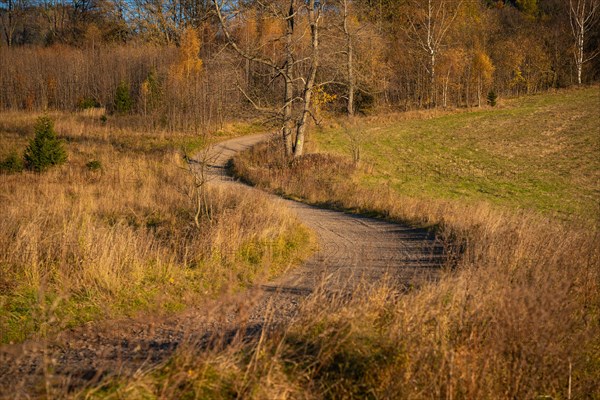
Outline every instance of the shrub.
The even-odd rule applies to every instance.
[[[86,97],[84,98],[80,98],[78,102],[77,107],[81,110],[83,110],[93,108],[100,107],[100,103],[98,101],[91,97]]]
[[[118,86],[116,90],[115,96],[114,105],[116,112],[121,114],[125,114],[129,113],[132,109],[133,102],[132,101],[129,89],[129,85],[125,82],[121,81]]]
[[[54,129],[53,122],[48,116],[43,116],[38,119],[35,128],[35,136],[30,142],[24,153],[24,158],[27,168],[39,172],[47,170],[50,166],[62,164],[67,161],[67,154],[61,142],[56,136]]]
[[[21,172],[24,167],[22,158],[15,152],[17,151],[12,151],[4,160],[0,161],[0,172],[13,173]]]

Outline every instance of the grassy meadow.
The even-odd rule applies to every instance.
[[[600,173],[600,88],[596,86],[587,89],[563,91],[551,94],[504,100],[496,108],[486,107],[480,110],[443,113],[422,111],[395,117],[375,117],[360,119],[354,124],[345,123],[338,127],[334,124],[317,130],[312,137],[314,145],[319,151],[350,156],[358,152],[361,165],[358,183],[373,190],[390,189],[402,195],[420,198],[447,199],[473,203],[483,201],[513,209],[530,209],[566,217],[574,215],[591,219],[599,217]]]
[[[241,178],[263,189],[311,203],[435,228],[438,238],[446,243],[450,257],[438,281],[405,292],[384,282],[357,289],[353,296],[341,298],[318,292],[310,296],[288,326],[264,329],[260,338],[249,342],[240,336],[227,346],[208,349],[182,348],[167,362],[129,377],[108,376],[104,382],[65,397],[92,399],[205,399],[350,399],[577,399],[600,398],[597,382],[600,375],[600,238],[597,222],[597,112],[594,106],[598,87],[503,101],[498,109],[425,112],[358,118],[344,129],[338,120],[312,135],[311,149],[320,151],[292,161],[282,158],[278,143],[262,144],[237,156],[231,169]],[[255,209],[268,210],[268,204],[234,196],[230,206],[246,211],[242,204],[250,204],[244,220],[256,218]],[[165,263],[162,258],[121,258],[151,260],[150,265],[168,265],[169,274],[206,270]],[[115,204],[120,228],[131,230],[129,206]],[[64,269],[61,257],[54,257],[44,271],[49,278]],[[68,166],[48,174],[49,182],[68,182]],[[206,254],[215,254],[214,230],[204,236]],[[146,203],[156,187],[138,183]],[[87,212],[101,228],[104,220],[95,208]],[[36,239],[42,254],[59,254]],[[164,199],[156,204],[162,215],[180,215],[158,206],[172,199]],[[295,226],[284,223],[281,232],[294,236]],[[254,232],[262,232],[263,216],[251,225]],[[64,199],[78,198],[76,189],[69,187]],[[137,229],[154,239],[162,224],[155,230]],[[281,224],[279,211],[273,210],[271,224]],[[554,116],[561,114],[566,127],[559,129]],[[240,220],[226,220],[227,226],[240,226]],[[167,277],[160,274],[162,285],[172,285]],[[144,216],[144,206],[143,202],[134,215]],[[160,257],[178,256],[163,249]],[[160,162],[153,167],[165,168],[172,163]],[[359,164],[351,157],[360,149]],[[247,231],[237,243],[246,243]],[[24,234],[12,234],[12,242]],[[171,275],[177,284],[181,275]],[[118,193],[130,193],[121,186]]]
[[[105,121],[100,113],[82,112],[73,114],[49,113],[68,153],[68,162],[44,172],[0,173],[0,343],[9,343],[42,336],[89,321],[135,315],[143,312],[172,313],[227,291],[236,291],[255,282],[278,274],[305,256],[311,235],[285,210],[273,205],[259,193],[235,192],[210,183],[202,197],[202,211],[198,227],[194,222],[197,200],[193,178],[182,158],[182,148],[190,154],[207,145],[207,139],[191,134],[149,131],[136,119],[125,117],[110,117]],[[1,113],[0,118],[0,161],[12,154],[21,154],[34,134],[33,129],[37,116],[30,113]],[[219,133],[219,137],[228,137],[256,129],[249,124],[229,124]],[[264,211],[260,216],[255,213],[258,208]]]

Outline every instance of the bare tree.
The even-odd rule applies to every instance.
[[[275,55],[267,55],[262,52],[260,47],[250,49],[241,47],[231,33],[229,20],[235,12],[240,12],[232,2],[228,3],[224,0],[213,0],[217,16],[228,44],[242,57],[249,61],[264,65],[276,72],[276,77],[280,77],[284,80],[283,105],[274,109],[266,109],[256,104],[248,94],[244,93],[247,99],[259,110],[273,113],[281,118],[282,125],[281,129],[285,148],[286,155],[296,157],[303,154],[307,123],[310,116],[316,77],[320,59],[319,30],[323,14],[324,1],[308,0],[266,1],[257,3],[256,7],[260,8],[261,12],[277,18],[285,24],[285,30],[281,38],[276,39],[284,44],[284,56],[282,61]],[[306,55],[301,55],[298,48],[303,50],[303,40],[306,35],[305,31],[297,32],[298,27],[305,27],[309,31],[310,45]]]
[[[569,11],[572,33],[576,43],[574,48],[575,62],[577,70],[577,81],[580,86],[582,83],[582,70],[585,63],[591,60],[599,54],[600,50],[596,50],[589,55],[585,56],[584,52],[586,36],[591,26],[596,22],[598,15],[598,11],[600,8],[600,0],[569,0]]]
[[[413,11],[408,14],[408,25],[407,34],[423,51],[427,53],[428,61],[426,68],[428,74],[430,87],[430,101],[434,106],[436,102],[436,69],[438,56],[449,30],[457,16],[460,10],[463,0],[413,0],[410,6]]]
[[[349,26],[349,0],[341,0],[341,4],[343,13],[343,29],[346,45],[345,53],[346,57],[347,77],[347,112],[348,116],[354,116],[354,96],[356,88],[356,83],[354,65],[354,53],[353,38]]]
[[[16,29],[20,18],[22,18],[23,11],[26,6],[24,0],[0,0],[0,21],[2,24],[2,28],[5,38],[8,48],[12,46]]]
[[[184,192],[190,200],[192,206],[194,211],[194,223],[197,228],[200,228],[200,221],[202,216],[207,217],[211,222],[211,205],[208,198],[207,189],[208,183],[219,176],[221,172],[215,172],[215,166],[221,154],[215,151],[213,146],[208,145],[193,158],[190,157],[184,149],[183,152],[183,157],[186,164],[186,170],[190,178],[190,182],[188,187],[184,188]]]

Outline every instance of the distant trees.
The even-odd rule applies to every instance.
[[[85,0],[0,0],[0,109],[75,109],[92,106],[106,107],[108,111],[144,115],[149,126],[202,131],[218,126],[228,117],[261,113],[280,125],[288,155],[301,155],[308,124],[319,119],[317,105],[324,112],[366,113],[377,107],[401,110],[424,107],[468,107],[485,103],[485,94],[492,88],[503,97],[537,92],[600,78],[600,47],[599,0],[261,0]],[[185,60],[202,63],[197,73],[182,75]],[[116,106],[126,91],[129,95],[127,111]],[[189,47],[192,29],[198,45]]]
[[[434,107],[437,103],[436,76],[436,70],[439,54],[445,44],[444,42],[454,21],[461,10],[462,0],[411,0],[404,9],[406,13],[408,22],[405,27],[405,31],[408,37],[426,54],[427,60],[425,68],[429,78],[429,94],[427,104]]]
[[[25,0],[0,0],[1,9],[5,10],[0,15],[3,29],[2,32],[7,45],[11,47],[13,43],[16,29],[18,25],[22,22],[21,20],[26,7]]]

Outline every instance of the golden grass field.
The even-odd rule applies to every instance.
[[[344,128],[335,128],[348,122],[334,122],[312,140],[313,149],[335,152],[331,155],[310,155],[290,165],[277,160],[273,148],[265,144],[236,158],[233,171],[259,187],[312,203],[432,228],[449,244],[452,256],[441,280],[415,292],[400,294],[385,286],[370,289],[369,295],[359,296],[351,303],[325,310],[315,305],[285,332],[267,345],[273,356],[264,358],[265,380],[274,382],[268,394],[247,397],[276,397],[286,393],[274,383],[285,382],[291,398],[463,398],[467,399],[562,398],[600,398],[597,383],[600,372],[600,240],[598,228],[598,166],[599,154],[598,87],[583,89],[506,101],[500,110],[488,109],[453,113],[419,112],[405,115],[371,117]],[[456,166],[474,164],[481,170],[461,187],[465,196],[456,194],[454,182],[461,182],[463,171]],[[356,166],[351,156],[359,145],[363,160]],[[509,178],[516,191],[510,194],[499,182]],[[562,151],[548,150],[547,142],[562,143]],[[466,151],[470,148],[481,148],[486,157]],[[356,143],[356,135],[372,135]],[[255,368],[253,364],[242,364],[243,368]],[[492,140],[502,130],[504,137]],[[416,175],[414,167],[425,171]]]
[[[236,157],[232,170],[240,177],[264,189],[316,204],[432,228],[448,248],[450,257],[438,281],[405,292],[384,283],[359,289],[349,298],[334,298],[322,292],[311,295],[289,325],[267,330],[256,340],[210,349],[182,348],[167,362],[128,378],[113,377],[82,392],[63,397],[123,399],[232,399],[346,399],[350,398],[395,399],[600,399],[600,238],[594,206],[598,202],[597,159],[597,110],[594,106],[598,87],[505,101],[500,109],[380,116],[351,123],[332,121],[325,131],[313,134],[312,149],[337,153],[305,156],[291,163],[278,157],[279,149],[266,143]],[[205,223],[197,236],[185,195],[176,188],[186,187],[185,173],[178,168],[179,158],[169,151],[135,151],[144,137],[108,128],[87,134],[89,125],[72,122],[57,123],[57,131],[87,139],[69,142],[70,163],[43,175],[1,175],[3,212],[0,243],[3,269],[3,333],[22,314],[30,335],[43,333],[55,323],[47,315],[73,314],[58,319],[64,325],[85,319],[84,308],[91,304],[91,316],[119,315],[137,309],[176,310],[184,303],[182,291],[200,296],[225,286],[238,288],[264,270],[263,259],[248,257],[245,244],[282,237],[283,265],[305,253],[305,234],[285,212],[273,208],[260,194],[242,198],[216,190],[211,193],[214,223]],[[553,136],[562,137],[567,179],[552,162],[542,163],[544,122],[553,123],[547,115],[569,115],[575,111],[565,99],[576,101],[578,116]],[[528,125],[523,134],[505,137],[501,150],[480,127],[493,127],[500,118],[506,127]],[[463,172],[455,167],[468,159],[481,171],[464,188],[464,196],[450,191]],[[462,142],[446,137],[442,127],[453,127],[472,146],[480,146],[494,156],[478,156],[448,145]],[[386,129],[386,143],[355,141],[364,125]],[[389,157],[387,152],[401,144],[415,153],[410,159]],[[513,174],[516,162],[525,175],[515,174],[513,194],[497,183]],[[443,173],[414,177],[410,161],[427,171],[436,164]],[[92,156],[106,167],[100,174],[82,168]],[[362,160],[356,165],[350,156],[359,145]],[[10,124],[2,123],[2,132],[17,138]],[[123,303],[123,289],[135,294],[126,300],[141,300]],[[479,192],[479,183],[498,189]],[[115,142],[130,145],[104,144],[103,135]],[[459,163],[446,164],[445,153]],[[558,152],[548,159],[564,159]],[[381,181],[393,182],[382,190]]]
[[[228,291],[236,291],[256,281],[276,275],[304,257],[309,235],[287,211],[271,204],[260,192],[238,193],[216,186],[208,188],[199,228],[194,223],[194,184],[182,157],[180,147],[189,146],[188,151],[197,150],[203,141],[192,135],[169,133],[149,133],[128,121],[101,122],[100,115],[51,113],[56,130],[65,143],[69,159],[68,163],[41,174],[30,172],[0,175],[0,203],[0,342],[5,343],[39,337],[93,320],[135,315],[144,312],[171,313]],[[0,119],[1,160],[12,151],[22,153],[33,133],[36,115],[21,113],[3,113]],[[85,165],[94,160],[100,162],[101,168],[91,169]]]

